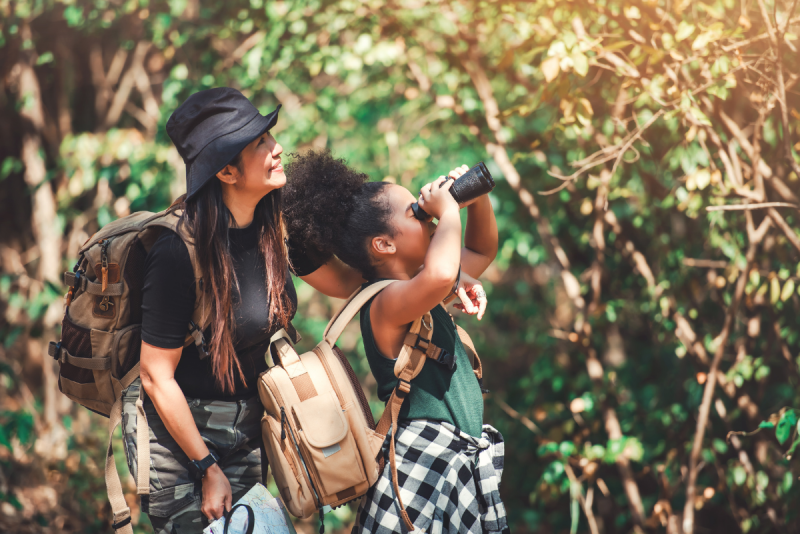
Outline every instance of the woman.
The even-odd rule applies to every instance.
[[[186,163],[187,194],[172,206],[182,210],[180,228],[193,239],[196,258],[203,273],[203,297],[211,299],[211,321],[203,336],[208,342],[208,355],[200,354],[196,345],[182,346],[195,303],[195,282],[188,248],[178,234],[165,229],[150,250],[145,267],[142,310],[141,383],[137,381],[123,394],[123,425],[128,465],[136,476],[136,401],[141,386],[147,394],[145,404],[150,430],[150,495],[142,497],[142,511],[148,513],[156,534],[200,532],[209,521],[221,517],[252,485],[262,480],[260,445],[260,419],[263,412],[257,393],[256,379],[267,367],[264,356],[273,333],[288,325],[295,312],[297,300],[289,270],[326,295],[346,299],[363,281],[359,273],[333,258],[323,264],[306,256],[301,245],[288,240],[288,258],[281,218],[280,188],[286,183],[281,160],[282,148],[269,132],[277,121],[278,109],[264,117],[237,89],[215,88],[191,95],[171,116],[165,128]],[[463,304],[471,313],[478,310],[469,299]]]

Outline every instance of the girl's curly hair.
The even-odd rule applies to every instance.
[[[310,259],[319,263],[326,263],[333,254],[358,271],[368,280],[374,279],[377,275],[369,249],[371,238],[380,235],[394,236],[394,230],[391,224],[391,209],[383,194],[386,182],[369,182],[367,175],[349,168],[344,160],[335,158],[329,150],[323,150],[291,155],[293,159],[286,167],[287,183],[283,195],[283,211],[288,233],[293,241],[302,245]]]

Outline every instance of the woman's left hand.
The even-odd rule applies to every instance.
[[[478,320],[481,320],[485,312],[487,304],[487,298],[481,282],[462,271],[456,293],[461,302],[454,305],[454,307],[470,315],[477,315]]]

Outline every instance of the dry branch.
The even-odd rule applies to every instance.
[[[745,211],[748,221],[748,234],[750,242],[746,256],[747,265],[740,273],[735,290],[733,300],[726,313],[722,330],[716,340],[716,350],[707,377],[703,397],[698,416],[694,441],[689,460],[689,468],[686,491],[686,503],[684,508],[683,529],[683,534],[694,534],[694,521],[696,486],[704,437],[709,418],[709,413],[717,380],[719,365],[726,349],[736,315],[743,296],[750,269],[755,259],[756,252],[770,225],[770,219],[765,218],[757,230],[752,230],[752,217],[750,211]]]
[[[780,214],[772,207],[770,207],[767,212],[769,217],[781,230],[793,246],[800,252],[800,239],[794,231]]]
[[[566,472],[571,484],[579,486],[580,490],[577,495],[577,498],[587,518],[591,534],[600,534],[596,519],[591,507],[591,500],[584,497],[582,484],[578,480],[572,468],[566,458],[564,462],[565,472]]]
[[[486,144],[487,151],[499,166],[509,184],[518,195],[520,200],[536,223],[540,238],[551,256],[557,260],[561,267],[561,277],[568,295],[578,309],[584,308],[584,301],[580,294],[580,285],[575,277],[570,271],[570,262],[557,237],[553,235],[549,221],[541,212],[536,204],[533,195],[521,184],[521,176],[509,157],[500,131],[499,108],[489,79],[480,64],[479,57],[474,44],[466,39],[470,44],[467,55],[459,55],[465,70],[469,75],[484,107],[486,121],[495,138],[495,142]]]
[[[551,190],[540,192],[541,195],[552,195],[562,190],[570,183],[592,168],[609,161],[614,160],[614,164],[611,171],[612,177],[625,154],[632,146],[635,141],[641,138],[642,134],[659,118],[665,113],[663,109],[657,112],[643,125],[638,127],[631,132],[618,144],[611,147],[606,147],[579,161],[572,164],[574,166],[580,166],[579,170],[569,176],[565,176],[548,170],[548,174],[565,182],[558,187]]]
[[[117,124],[126,105],[130,97],[130,93],[136,84],[136,79],[139,74],[139,69],[143,69],[144,60],[151,45],[150,42],[140,41],[137,45],[132,58],[132,63],[120,81],[119,87],[115,93],[104,122],[104,127],[109,128]]]
[[[690,267],[708,268],[715,269],[723,269],[728,266],[728,262],[721,260],[696,259],[692,258],[683,258],[682,263],[687,266]]]
[[[265,32],[261,31],[257,31],[251,35],[240,44],[223,63],[221,70],[226,70],[232,67],[234,63],[242,59],[246,53],[265,38]]]
[[[538,427],[531,419],[526,416],[521,414],[501,399],[495,396],[494,399],[503,411],[511,417],[519,421],[534,434],[541,435],[542,433]]]
[[[784,207],[796,209],[800,209],[800,206],[791,203],[781,202],[763,202],[765,203],[747,204],[726,205],[718,206],[712,206],[706,207],[706,211],[740,211],[758,209],[769,208]]]

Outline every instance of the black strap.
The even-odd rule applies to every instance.
[[[117,523],[112,523],[112,527],[115,531],[122,528],[131,523],[131,517],[127,517],[127,518]],[[251,532],[247,534],[252,534]]]
[[[237,508],[242,507],[246,508],[248,515],[248,526],[245,534],[253,534],[255,525],[255,515],[253,509],[249,505],[245,504],[237,504],[229,512],[225,513],[225,519],[223,531],[223,534],[227,534],[230,523],[234,513]]]

